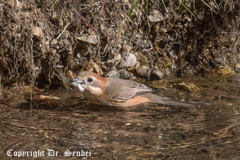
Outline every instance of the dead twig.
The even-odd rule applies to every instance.
[[[203,0],[201,1],[215,13],[218,14],[214,9]]]
[[[79,13],[73,6],[71,3],[70,5],[72,8],[80,18],[80,19],[84,21],[86,25],[87,24],[97,35],[98,33],[95,29],[86,18]],[[68,2],[69,2],[69,1],[68,0]]]
[[[100,15],[102,14],[104,8],[104,4],[105,4],[103,0],[100,0],[100,1],[102,5]]]
[[[64,28],[61,33],[60,33],[56,39],[57,40],[58,40],[66,29],[70,24],[70,22],[68,22],[68,23]]]

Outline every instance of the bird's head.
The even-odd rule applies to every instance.
[[[84,71],[79,73],[78,73],[77,77],[72,80],[71,83],[72,85],[76,87],[82,92],[88,92],[92,94],[93,95],[101,95],[104,91],[106,89],[107,83],[107,79],[99,75],[92,72]]]

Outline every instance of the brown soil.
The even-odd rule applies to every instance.
[[[129,24],[127,26],[128,16],[132,1],[124,0],[104,0],[104,8],[100,0],[60,1],[62,0],[51,1],[31,0],[27,1],[9,0],[0,1],[0,86],[14,83],[21,84],[33,83],[39,86],[60,86],[60,81],[54,69],[57,65],[62,65],[65,74],[69,69],[75,73],[80,70],[85,62],[91,59],[102,68],[105,73],[112,70],[115,65],[111,66],[106,62],[118,54],[124,55],[125,52],[131,52],[136,55],[140,64],[149,67],[151,70],[156,67],[166,74],[173,73],[177,73],[177,75],[207,73],[214,69],[224,66],[228,66],[232,70],[236,70],[239,65],[239,27],[240,19],[239,10],[240,6],[238,1],[211,1],[207,4],[202,1],[194,1],[186,0],[185,5],[196,15],[195,19],[183,6],[179,6],[178,0],[172,1],[165,0],[159,1],[149,1],[149,15],[156,18],[150,19],[150,26],[148,26],[144,0],[138,2],[132,14]],[[80,17],[87,19],[89,23],[83,21]],[[73,7],[79,12],[80,16],[75,12]],[[136,74],[133,69],[132,74]]]

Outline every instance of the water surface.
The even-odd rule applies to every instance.
[[[198,78],[188,79],[188,81],[194,83],[199,87],[196,92],[191,93],[177,89],[172,84],[187,80],[185,79],[177,79],[171,82],[163,89],[159,89],[157,93],[173,99],[192,101],[207,102],[211,105],[205,105],[188,108],[190,107],[169,106],[150,104],[126,108],[117,107],[99,106],[87,104],[84,98],[80,94],[76,98],[78,91],[65,89],[46,91],[38,94],[60,97],[60,100],[52,100],[34,101],[32,109],[29,109],[29,103],[26,97],[23,93],[12,90],[4,90],[2,94],[2,100],[0,103],[0,153],[1,159],[10,159],[7,153],[13,155],[15,151],[44,151],[44,156],[38,159],[118,159],[122,160],[147,159],[176,159],[180,160],[193,159],[199,160],[206,159],[239,159],[240,155],[240,118],[239,114],[240,106],[240,75],[236,75],[225,79],[214,79]],[[68,151],[78,151],[88,156],[79,157],[72,155],[68,157],[63,155]],[[48,148],[59,152],[58,156],[49,157],[48,152]],[[24,158],[30,159],[34,158],[25,156]],[[16,156],[15,159],[21,159]]]

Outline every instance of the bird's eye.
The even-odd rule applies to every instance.
[[[88,81],[88,82],[92,83],[90,82],[93,82],[93,78],[89,78]]]

